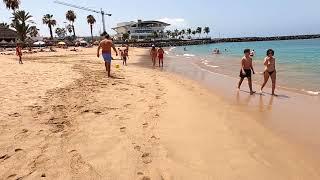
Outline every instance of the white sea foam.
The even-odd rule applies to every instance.
[[[183,56],[190,57],[194,57],[196,55],[192,54],[183,54]]]
[[[320,92],[312,91],[304,91],[307,93],[311,95],[320,95]]]
[[[169,48],[168,52],[169,50],[169,52],[176,48],[177,47],[170,47],[172,48]]]
[[[216,68],[220,67],[215,65],[210,65],[208,60],[202,59],[201,63],[208,67]]]

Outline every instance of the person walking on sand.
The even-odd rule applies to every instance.
[[[164,51],[161,46],[158,50],[158,57],[159,63],[159,67],[163,67],[164,52]]]
[[[264,72],[264,82],[261,87],[261,93],[263,93],[263,89],[267,83],[269,79],[269,77],[271,77],[272,83],[272,95],[274,96],[278,96],[275,94],[276,82],[276,69],[275,65],[274,50],[270,49],[268,50],[267,51],[267,56],[264,60],[265,71]]]
[[[19,43],[17,43],[16,50],[16,54],[19,58],[19,64],[23,64],[22,57],[22,49]]]
[[[127,66],[128,52],[128,51],[126,48],[122,53],[123,65]]]
[[[250,56],[250,49],[245,49],[244,52],[244,56],[241,61],[240,79],[239,83],[238,84],[238,89],[240,89],[242,83],[245,77],[246,78],[248,79],[248,83],[250,90],[250,94],[252,95],[256,92],[252,90],[252,73],[255,74],[255,73],[252,62],[252,58]]]
[[[157,54],[157,50],[155,46],[153,45],[152,44],[152,48],[150,52],[150,55],[152,59],[153,67],[155,67],[156,63]]]
[[[100,56],[100,49],[102,49],[102,55],[105,62],[106,72],[107,70],[108,76],[109,77],[111,77],[110,73],[111,69],[111,63],[112,59],[111,52],[111,48],[113,49],[116,54],[117,57],[118,55],[118,53],[109,35],[105,35],[105,39],[101,41],[98,47],[97,54],[98,59]]]

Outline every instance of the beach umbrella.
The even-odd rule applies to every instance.
[[[58,43],[58,45],[66,45],[66,43],[61,41],[61,42]]]
[[[80,41],[81,44],[86,44],[88,43],[84,40]]]
[[[33,43],[35,45],[41,45],[39,46],[44,45],[45,45],[45,42],[41,41],[38,41]]]
[[[12,40],[8,43],[13,44],[14,44],[16,43]]]
[[[8,42],[4,40],[3,39],[0,43],[1,44],[7,44]]]

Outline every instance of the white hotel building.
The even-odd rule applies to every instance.
[[[170,26],[170,24],[158,21],[146,21],[138,20],[138,22],[130,21],[132,22],[125,22],[117,24],[117,27],[113,28],[112,29],[117,32],[116,37],[120,39],[122,39],[123,34],[129,33],[129,39],[143,40],[148,39],[153,39],[156,31],[159,35],[159,33],[164,31],[167,26]]]

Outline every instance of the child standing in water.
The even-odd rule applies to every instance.
[[[239,83],[238,84],[238,89],[240,89],[242,83],[245,77],[246,78],[248,79],[248,83],[250,91],[251,96],[252,95],[256,92],[252,90],[252,73],[255,74],[255,73],[252,62],[252,58],[250,56],[250,49],[245,49],[244,52],[244,56],[241,61],[240,79]]]

